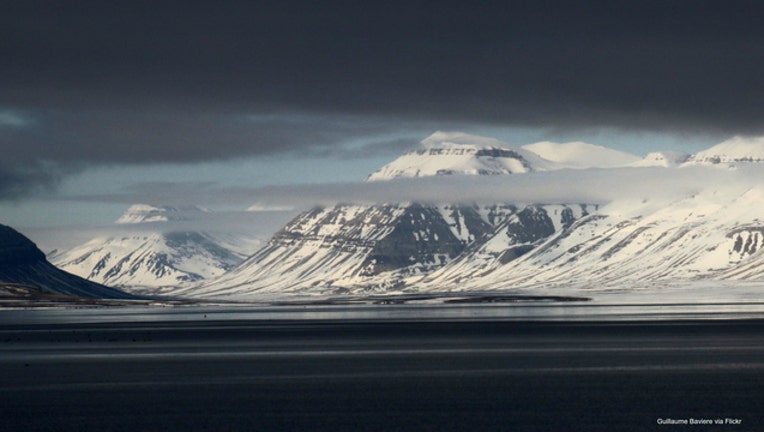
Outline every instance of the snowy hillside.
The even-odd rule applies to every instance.
[[[537,143],[526,145],[521,148],[532,152],[544,159],[556,163],[558,168],[573,168],[577,169],[590,168],[607,168],[627,166],[638,161],[641,158],[632,154],[582,142],[559,143],[547,142],[537,142]]]
[[[743,162],[764,162],[764,137],[752,138],[746,138],[737,136],[725,141],[704,151],[698,153],[689,158],[688,163],[695,164],[731,164]]]
[[[167,222],[193,219],[195,212],[209,212],[197,207],[178,208],[135,205],[119,218],[113,234],[95,238],[81,245],[51,256],[51,261],[61,269],[102,284],[133,289],[187,286],[222,274],[239,263],[250,253],[255,250],[256,243],[250,239],[232,238],[195,231],[162,231],[162,225]]]
[[[386,292],[398,290],[445,266],[470,249],[490,238],[496,239],[502,236],[502,246],[493,244],[498,248],[519,250],[554,234],[586,214],[587,206],[464,206],[450,205],[432,206],[412,204],[367,206],[341,205],[326,209],[318,208],[299,216],[273,237],[268,245],[230,272],[217,279],[180,293],[190,295],[245,297],[257,293],[281,293],[338,294],[352,292]]]
[[[680,280],[711,279],[738,279],[763,278],[764,255],[760,252],[764,229],[760,209],[764,191],[758,189],[726,194],[709,191],[672,202],[655,202],[625,199],[601,208],[597,213],[583,217],[515,260],[503,263],[490,248],[485,247],[430,276],[425,286],[452,286],[457,283],[468,289],[499,289],[511,286],[570,285],[582,287],[630,286]]]
[[[678,151],[663,151],[661,152],[653,152],[648,154],[642,159],[629,165],[633,167],[676,167],[681,165],[688,161],[690,157],[690,155],[684,152]]]
[[[131,224],[157,222],[178,221],[190,220],[196,214],[200,212],[209,212],[209,210],[195,206],[178,207],[168,206],[160,206],[160,207],[143,204],[134,204],[114,223],[121,224]]]
[[[538,205],[493,207],[400,205],[396,206],[343,206],[330,209],[318,209],[293,221],[271,240],[267,246],[231,272],[202,286],[186,290],[186,294],[227,298],[252,298],[264,295],[328,295],[503,290],[510,288],[568,287],[578,289],[626,289],[689,281],[764,280],[764,219],[761,215],[764,187],[711,189],[674,200],[622,199],[602,207],[587,205]]]

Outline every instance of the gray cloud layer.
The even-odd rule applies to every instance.
[[[144,232],[192,230],[216,233],[238,234],[266,239],[300,212],[315,206],[330,206],[338,203],[353,204],[369,204],[415,202],[442,204],[592,204],[607,204],[626,201],[633,204],[663,207],[670,202],[702,194],[703,200],[713,197],[724,205],[751,189],[760,189],[764,181],[764,173],[758,163],[731,169],[708,166],[687,167],[678,169],[656,168],[638,168],[567,170],[505,176],[463,176],[404,179],[366,183],[346,183],[238,188],[220,188],[212,184],[145,183],[131,186],[119,195],[61,197],[76,202],[98,202],[123,203],[126,210],[133,203],[182,205],[193,203],[213,207],[222,205],[230,210],[188,214],[190,220],[132,225],[88,225],[33,229],[28,232],[49,249],[72,246],[96,236],[112,235],[116,232]],[[257,204],[259,211],[242,211],[253,204]],[[231,210],[231,204],[239,204],[239,209]]]
[[[705,166],[689,167],[678,169],[656,168],[637,168],[564,170],[505,176],[442,176],[362,183],[341,183],[314,185],[307,184],[245,188],[219,188],[212,184],[165,184],[151,183],[134,185],[120,195],[68,197],[73,200],[116,202],[128,204],[139,202],[179,205],[193,203],[209,206],[239,204],[243,208],[256,203],[259,207],[276,209],[293,208],[299,210],[318,205],[330,206],[338,203],[361,204],[395,203],[406,202],[485,204],[507,203],[606,204],[613,201],[626,199],[673,200],[689,196],[707,190],[741,191],[764,184],[764,173],[757,164],[732,170]]]
[[[5,4],[0,19],[0,144],[5,162],[0,169],[0,194],[19,189],[9,179],[38,184],[45,173],[34,164],[41,159],[63,164],[100,163],[191,162],[296,150],[329,151],[339,142],[418,122],[518,125],[560,128],[601,127],[738,134],[764,133],[764,26],[759,25],[764,5],[751,1],[662,1],[631,2],[589,1],[479,2],[283,2],[91,1],[28,1]],[[270,122],[246,121],[247,114],[281,116]],[[303,121],[284,120],[300,113]]]

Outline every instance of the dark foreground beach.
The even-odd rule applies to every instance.
[[[264,321],[202,319],[160,322],[0,324],[0,429],[11,431],[134,431],[143,430],[202,431],[361,431],[368,430],[483,431],[764,431],[764,321],[750,320],[593,322],[397,321],[372,320]]]

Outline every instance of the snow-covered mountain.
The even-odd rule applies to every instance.
[[[118,299],[134,299],[135,297],[124,292],[92,282],[58,269],[46,260],[44,253],[31,241],[23,235],[8,226],[0,225],[0,292],[23,290],[26,293],[60,294],[70,296],[93,298]]]
[[[639,161],[639,157],[632,154],[582,142],[560,143],[540,142],[520,147],[513,147],[497,139],[457,132],[445,132],[439,131],[423,140],[420,147],[410,151],[371,174],[366,180],[377,181],[405,177],[421,177],[445,175],[503,175],[563,169],[608,168],[628,166]]]
[[[505,175],[547,170],[553,168],[555,164],[526,149],[513,147],[496,139],[455,132],[436,132],[421,142],[421,147],[410,151],[371,174],[366,180],[377,181],[405,177],[409,178],[445,175]]]
[[[660,152],[653,152],[649,153],[642,159],[630,164],[630,166],[635,167],[677,167],[688,161],[691,155],[681,151],[662,151]]]
[[[508,187],[518,174],[577,166],[620,166],[634,178],[632,169],[645,169],[645,176],[657,175],[656,166],[674,170],[685,175],[676,189],[679,193],[645,189],[645,197],[620,196],[605,205],[568,202],[558,203],[434,204],[414,203],[363,205],[346,204],[304,212],[277,233],[266,246],[227,274],[182,291],[188,295],[242,298],[257,296],[354,294],[505,289],[515,287],[624,287],[692,280],[764,280],[764,188],[753,181],[727,187],[716,182],[701,183],[711,172],[701,164],[683,163],[689,156],[680,152],[658,152],[640,160],[581,144],[530,146],[541,153],[561,150],[556,156],[546,153],[550,160],[521,153],[485,155],[481,151],[507,148],[495,140],[461,134],[437,133],[424,141],[423,149],[408,153],[369,177],[369,181],[450,174],[507,174]],[[749,145],[744,152],[731,152],[731,145],[718,146],[729,156],[764,154],[764,140],[757,147]],[[671,182],[671,172],[662,171],[661,177]],[[577,171],[564,174],[574,183]],[[512,163],[525,169],[507,169]],[[698,187],[686,188],[698,179]]]
[[[123,287],[172,287],[172,294],[233,299],[307,295],[371,294],[504,289],[515,287],[624,287],[692,280],[764,280],[764,187],[754,179],[731,185],[712,179],[741,178],[758,171],[747,163],[764,154],[764,141],[747,141],[742,146],[733,139],[692,157],[680,152],[657,152],[642,158],[581,143],[542,143],[515,149],[497,140],[457,133],[437,132],[423,141],[421,148],[407,153],[368,177],[371,182],[395,179],[429,177],[428,188],[444,174],[451,178],[443,184],[458,184],[462,174],[471,186],[528,188],[534,178],[543,184],[573,192],[552,194],[557,202],[505,202],[485,203],[407,202],[364,205],[348,203],[314,208],[295,217],[261,248],[246,258],[219,238],[198,232],[164,232],[156,228],[166,222],[192,220],[206,209],[135,206],[119,219],[124,234],[97,239],[56,257],[56,264],[97,281]],[[575,193],[578,177],[588,190],[600,186],[580,169],[595,166],[605,193]],[[703,154],[739,164],[738,170],[716,170]],[[607,201],[582,202],[573,197],[612,197]],[[475,181],[479,175],[492,175],[490,182]],[[620,187],[619,180],[632,182],[629,188]],[[674,173],[681,178],[673,188]],[[639,191],[639,196],[629,196],[628,191]]]
[[[638,156],[629,153],[616,150],[601,146],[580,142],[561,143],[547,142],[545,141],[523,146],[522,148],[538,155],[543,159],[554,162],[556,164],[555,168],[572,168],[576,169],[593,168],[610,168],[627,166],[641,160]]]
[[[442,267],[489,238],[503,238],[506,248],[512,247],[516,253],[553,234],[589,212],[590,205],[541,205],[498,203],[492,205],[400,203],[395,204],[361,205],[342,204],[327,208],[316,208],[297,217],[274,236],[267,245],[233,270],[220,277],[184,291],[188,295],[206,295],[221,296],[255,292],[284,292],[338,293],[359,290],[384,291],[406,286]],[[505,175],[553,169],[559,166],[527,150],[512,148],[494,139],[458,133],[437,132],[422,142],[422,148],[408,153],[369,176],[368,181],[380,181],[403,177],[435,177],[443,175]]]
[[[764,237],[764,221],[760,218],[764,188],[737,191],[733,193],[710,190],[674,201],[658,202],[625,199],[610,204],[557,232],[514,260],[502,262],[496,255],[497,251],[486,246],[431,275],[421,283],[422,288],[460,285],[466,289],[497,289],[516,286],[568,285],[582,287],[632,287],[673,281],[705,279],[723,280],[732,279],[764,279],[764,257],[761,248]]]
[[[692,155],[688,160],[688,164],[708,164],[712,165],[723,164],[730,164],[752,162],[764,162],[764,137],[748,138],[736,136],[706,150]]]
[[[187,221],[210,211],[197,207],[169,207],[138,204],[130,207],[118,220],[113,234],[95,238],[83,244],[51,256],[51,261],[59,268],[96,282],[133,290],[185,286],[218,276],[237,265],[250,253],[255,250],[255,242],[244,239],[229,238],[198,231],[165,231],[162,226],[171,221]]]
[[[387,292],[404,287],[447,265],[466,251],[490,238],[502,238],[504,249],[512,249],[516,253],[559,231],[587,213],[587,206],[524,206],[428,205],[407,202],[406,204],[366,206],[354,205],[340,205],[329,208],[316,208],[297,217],[272,238],[266,246],[235,269],[215,280],[184,292],[189,295],[223,296],[258,293],[286,293],[336,294],[350,292]]]
[[[116,220],[115,224],[133,224],[155,222],[182,221],[190,220],[199,213],[209,212],[209,210],[198,206],[186,206],[182,207],[172,206],[154,206],[143,204],[134,204],[121,216]]]

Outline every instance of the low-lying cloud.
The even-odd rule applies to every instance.
[[[565,170],[506,176],[464,176],[399,179],[383,182],[263,187],[252,191],[260,202],[280,206],[331,205],[337,203],[357,203],[364,204],[410,202],[439,203],[473,203],[484,204],[507,203],[560,203],[573,204],[580,203],[603,204],[623,198],[666,199],[684,197],[711,188],[752,187],[764,180],[764,175],[754,169],[733,171],[708,167],[691,167],[682,169],[642,168]]]
[[[62,198],[73,201],[124,203],[126,210],[131,204],[144,203],[155,205],[198,205],[211,208],[212,212],[191,212],[186,220],[125,225],[112,224],[36,230],[33,234],[50,250],[61,245],[70,247],[93,237],[123,233],[186,231],[201,231],[252,236],[265,240],[300,212],[316,206],[330,206],[338,204],[374,205],[413,202],[436,204],[593,204],[604,205],[621,200],[650,202],[658,205],[704,193],[721,197],[736,197],[752,188],[761,188],[764,183],[764,172],[758,164],[743,165],[735,169],[713,166],[699,166],[679,168],[633,168],[566,170],[502,176],[444,176],[371,182],[291,185],[247,188],[220,188],[213,184],[189,184],[157,183],[133,185],[118,195],[69,196]],[[250,207],[257,211],[245,211]]]
[[[373,204],[411,202],[436,203],[573,203],[603,204],[620,199],[668,199],[684,197],[707,190],[735,190],[754,187],[764,182],[764,175],[757,164],[731,169],[709,166],[701,166],[678,168],[635,168],[564,170],[500,176],[441,176],[370,182],[310,184],[255,187],[251,188],[241,187],[221,188],[211,184],[150,183],[133,185],[121,195],[68,197],[74,200],[121,202],[126,203],[147,202],[157,204],[186,204],[198,204],[211,207],[236,205],[246,208],[254,204],[263,210],[288,208],[303,209],[318,205],[327,206],[339,203]]]

